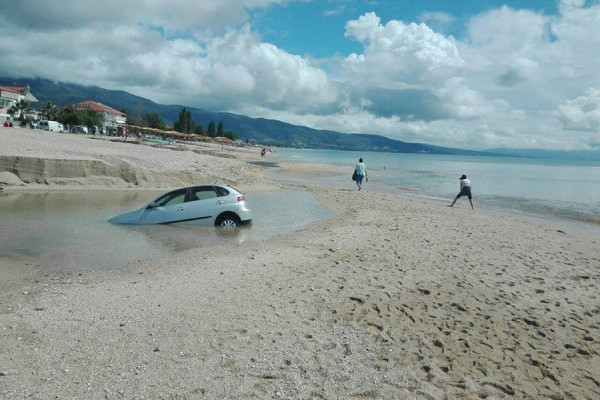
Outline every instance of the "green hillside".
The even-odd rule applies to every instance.
[[[409,143],[391,139],[382,136],[366,134],[347,134],[333,131],[312,129],[307,127],[294,125],[275,120],[256,118],[224,112],[213,112],[186,106],[195,121],[206,127],[210,121],[218,122],[222,121],[226,130],[235,132],[241,140],[249,140],[272,145],[302,148],[314,148],[361,151],[378,151],[408,153],[450,154],[459,155],[491,155],[487,153],[439,147],[416,143]],[[59,106],[65,106],[85,100],[91,100],[99,102],[116,109],[125,109],[134,115],[141,116],[150,112],[157,112],[170,126],[176,120],[181,109],[182,105],[162,105],[145,98],[133,95],[125,91],[109,90],[94,86],[85,86],[42,79],[24,79],[0,78],[0,85],[15,86],[29,86],[33,95],[39,100],[40,104],[49,101]]]

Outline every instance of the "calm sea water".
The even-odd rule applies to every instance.
[[[412,196],[441,200],[449,203],[459,191],[459,177],[465,173],[471,181],[475,206],[517,213],[524,213],[536,216],[576,220],[596,225],[600,224],[600,162],[577,162],[496,157],[450,156],[415,154],[406,154],[317,150],[277,149],[275,153],[269,154],[264,161],[307,162],[349,167],[346,176],[319,179],[320,183],[352,187],[350,176],[359,157],[363,157],[368,169],[369,185],[380,190],[400,190]],[[468,200],[459,199],[458,206],[468,207]]]

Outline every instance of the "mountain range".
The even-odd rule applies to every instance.
[[[442,147],[420,143],[410,143],[372,134],[349,134],[328,130],[319,130],[264,118],[256,118],[225,112],[216,112],[185,106],[191,113],[194,121],[206,127],[210,121],[222,122],[226,130],[235,132],[241,140],[247,140],[269,145],[302,148],[312,148],[355,151],[367,151],[459,155],[548,158],[581,159],[600,161],[600,151],[580,152],[569,154],[565,152],[548,152],[529,150],[496,149],[483,151],[476,151]],[[96,86],[85,86],[71,83],[57,82],[40,78],[28,79],[0,78],[0,85],[11,86],[29,86],[32,94],[39,100],[39,105],[49,101],[59,106],[65,106],[85,100],[93,100],[119,110],[123,109],[140,117],[146,113],[157,112],[170,126],[177,118],[183,105],[163,105],[142,97],[134,95],[125,91],[104,89]]]

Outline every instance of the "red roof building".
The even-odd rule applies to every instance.
[[[13,121],[14,118],[18,118],[21,114],[9,115],[8,110],[20,100],[27,100],[31,102],[37,102],[38,100],[31,94],[28,86],[20,87],[0,86],[0,123],[7,121]]]
[[[107,106],[101,103],[89,100],[88,100],[77,103],[73,105],[69,106],[76,110],[92,110],[101,113],[106,113],[121,116],[125,116],[125,114],[117,110]]]
[[[103,128],[113,128],[126,123],[126,114],[122,112],[107,106],[101,103],[89,100],[87,100],[68,106],[76,110],[82,111],[91,110],[96,112],[102,121],[101,123]]]
[[[29,90],[28,87],[16,87],[0,86],[0,91],[4,91],[14,93],[23,93],[28,91]]]

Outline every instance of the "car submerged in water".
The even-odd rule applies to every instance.
[[[116,224],[133,224],[138,225],[159,224],[205,225],[221,227],[225,229],[233,229],[243,224],[251,223],[252,218],[250,209],[248,208],[245,195],[230,186],[219,184],[186,187],[174,190],[162,195],[137,211],[129,212],[112,218],[107,221]]]

